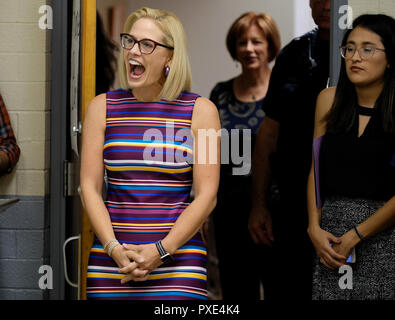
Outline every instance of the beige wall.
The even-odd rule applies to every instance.
[[[349,4],[352,8],[353,12],[353,17],[355,18],[362,14],[367,13],[383,13],[391,16],[395,18],[395,0],[349,0]]]
[[[216,82],[229,79],[240,73],[240,68],[237,68],[227,51],[225,45],[225,39],[228,29],[235,19],[243,13],[249,11],[266,12],[274,18],[279,28],[283,46],[287,44],[291,39],[311,29],[314,25],[311,16],[308,0],[304,0],[224,0],[134,0],[97,0],[98,9],[104,19],[106,16],[105,9],[115,5],[124,5],[128,14],[144,6],[172,11],[179,17],[183,24],[187,34],[189,44],[193,81],[193,91],[207,97]]]
[[[0,195],[41,196],[49,194],[49,152],[50,130],[50,30],[43,30],[39,28],[38,22],[40,17],[39,11],[40,5],[51,4],[46,0],[1,0],[0,5],[0,89],[11,118],[12,124],[21,152],[19,163],[10,175],[0,178]]]

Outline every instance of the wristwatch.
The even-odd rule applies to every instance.
[[[171,255],[167,252],[166,251],[163,246],[160,239],[160,241],[156,242],[156,246],[158,250],[160,257],[161,261],[164,263],[168,263],[172,261],[173,259]]]

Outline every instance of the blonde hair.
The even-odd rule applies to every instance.
[[[186,35],[183,27],[179,19],[172,13],[164,10],[154,9],[144,7],[132,13],[127,19],[124,25],[123,32],[125,33],[129,33],[134,23],[141,18],[146,18],[154,20],[157,25],[162,31],[164,35],[163,43],[168,46],[174,47],[173,54],[170,64],[170,71],[166,79],[161,92],[160,93],[160,98],[167,100],[173,100],[177,98],[182,91],[190,91],[192,86],[191,71],[187,47]],[[127,72],[123,56],[123,49],[121,49],[119,61],[119,66],[120,82],[123,89],[129,89],[127,78]]]

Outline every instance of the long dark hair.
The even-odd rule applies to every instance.
[[[107,92],[111,87],[115,79],[115,71],[117,67],[117,59],[116,55],[118,48],[116,44],[110,39],[105,30],[103,24],[101,16],[97,12],[97,20],[96,43],[96,95]]]
[[[394,112],[395,96],[395,21],[393,18],[383,14],[366,14],[360,16],[354,20],[352,28],[346,31],[342,41],[342,47],[346,44],[351,31],[358,26],[369,30],[380,36],[385,49],[385,52],[389,66],[386,70],[384,76],[384,86],[382,91],[375,104],[375,106],[380,114],[382,126],[385,132],[395,133],[395,116]],[[357,95],[354,84],[349,79],[346,72],[345,61],[342,59],[338,83],[333,104],[331,109],[324,119],[327,123],[327,131],[333,133],[347,132],[351,129],[356,118]]]

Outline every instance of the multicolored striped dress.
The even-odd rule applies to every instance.
[[[175,101],[162,100],[148,103],[136,100],[131,91],[117,90],[107,93],[107,107],[105,140],[103,154],[107,180],[107,196],[105,201],[116,237],[120,243],[135,244],[143,244],[154,243],[164,238],[171,229],[178,217],[188,206],[191,200],[193,143],[190,129],[193,108],[198,95],[184,92]],[[121,284],[122,274],[118,273],[119,266],[106,254],[100,242],[96,237],[90,253],[87,280],[87,299],[143,299],[154,300],[207,299],[206,249],[199,231],[195,236],[177,250],[173,256],[173,261],[154,270],[146,281]]]

